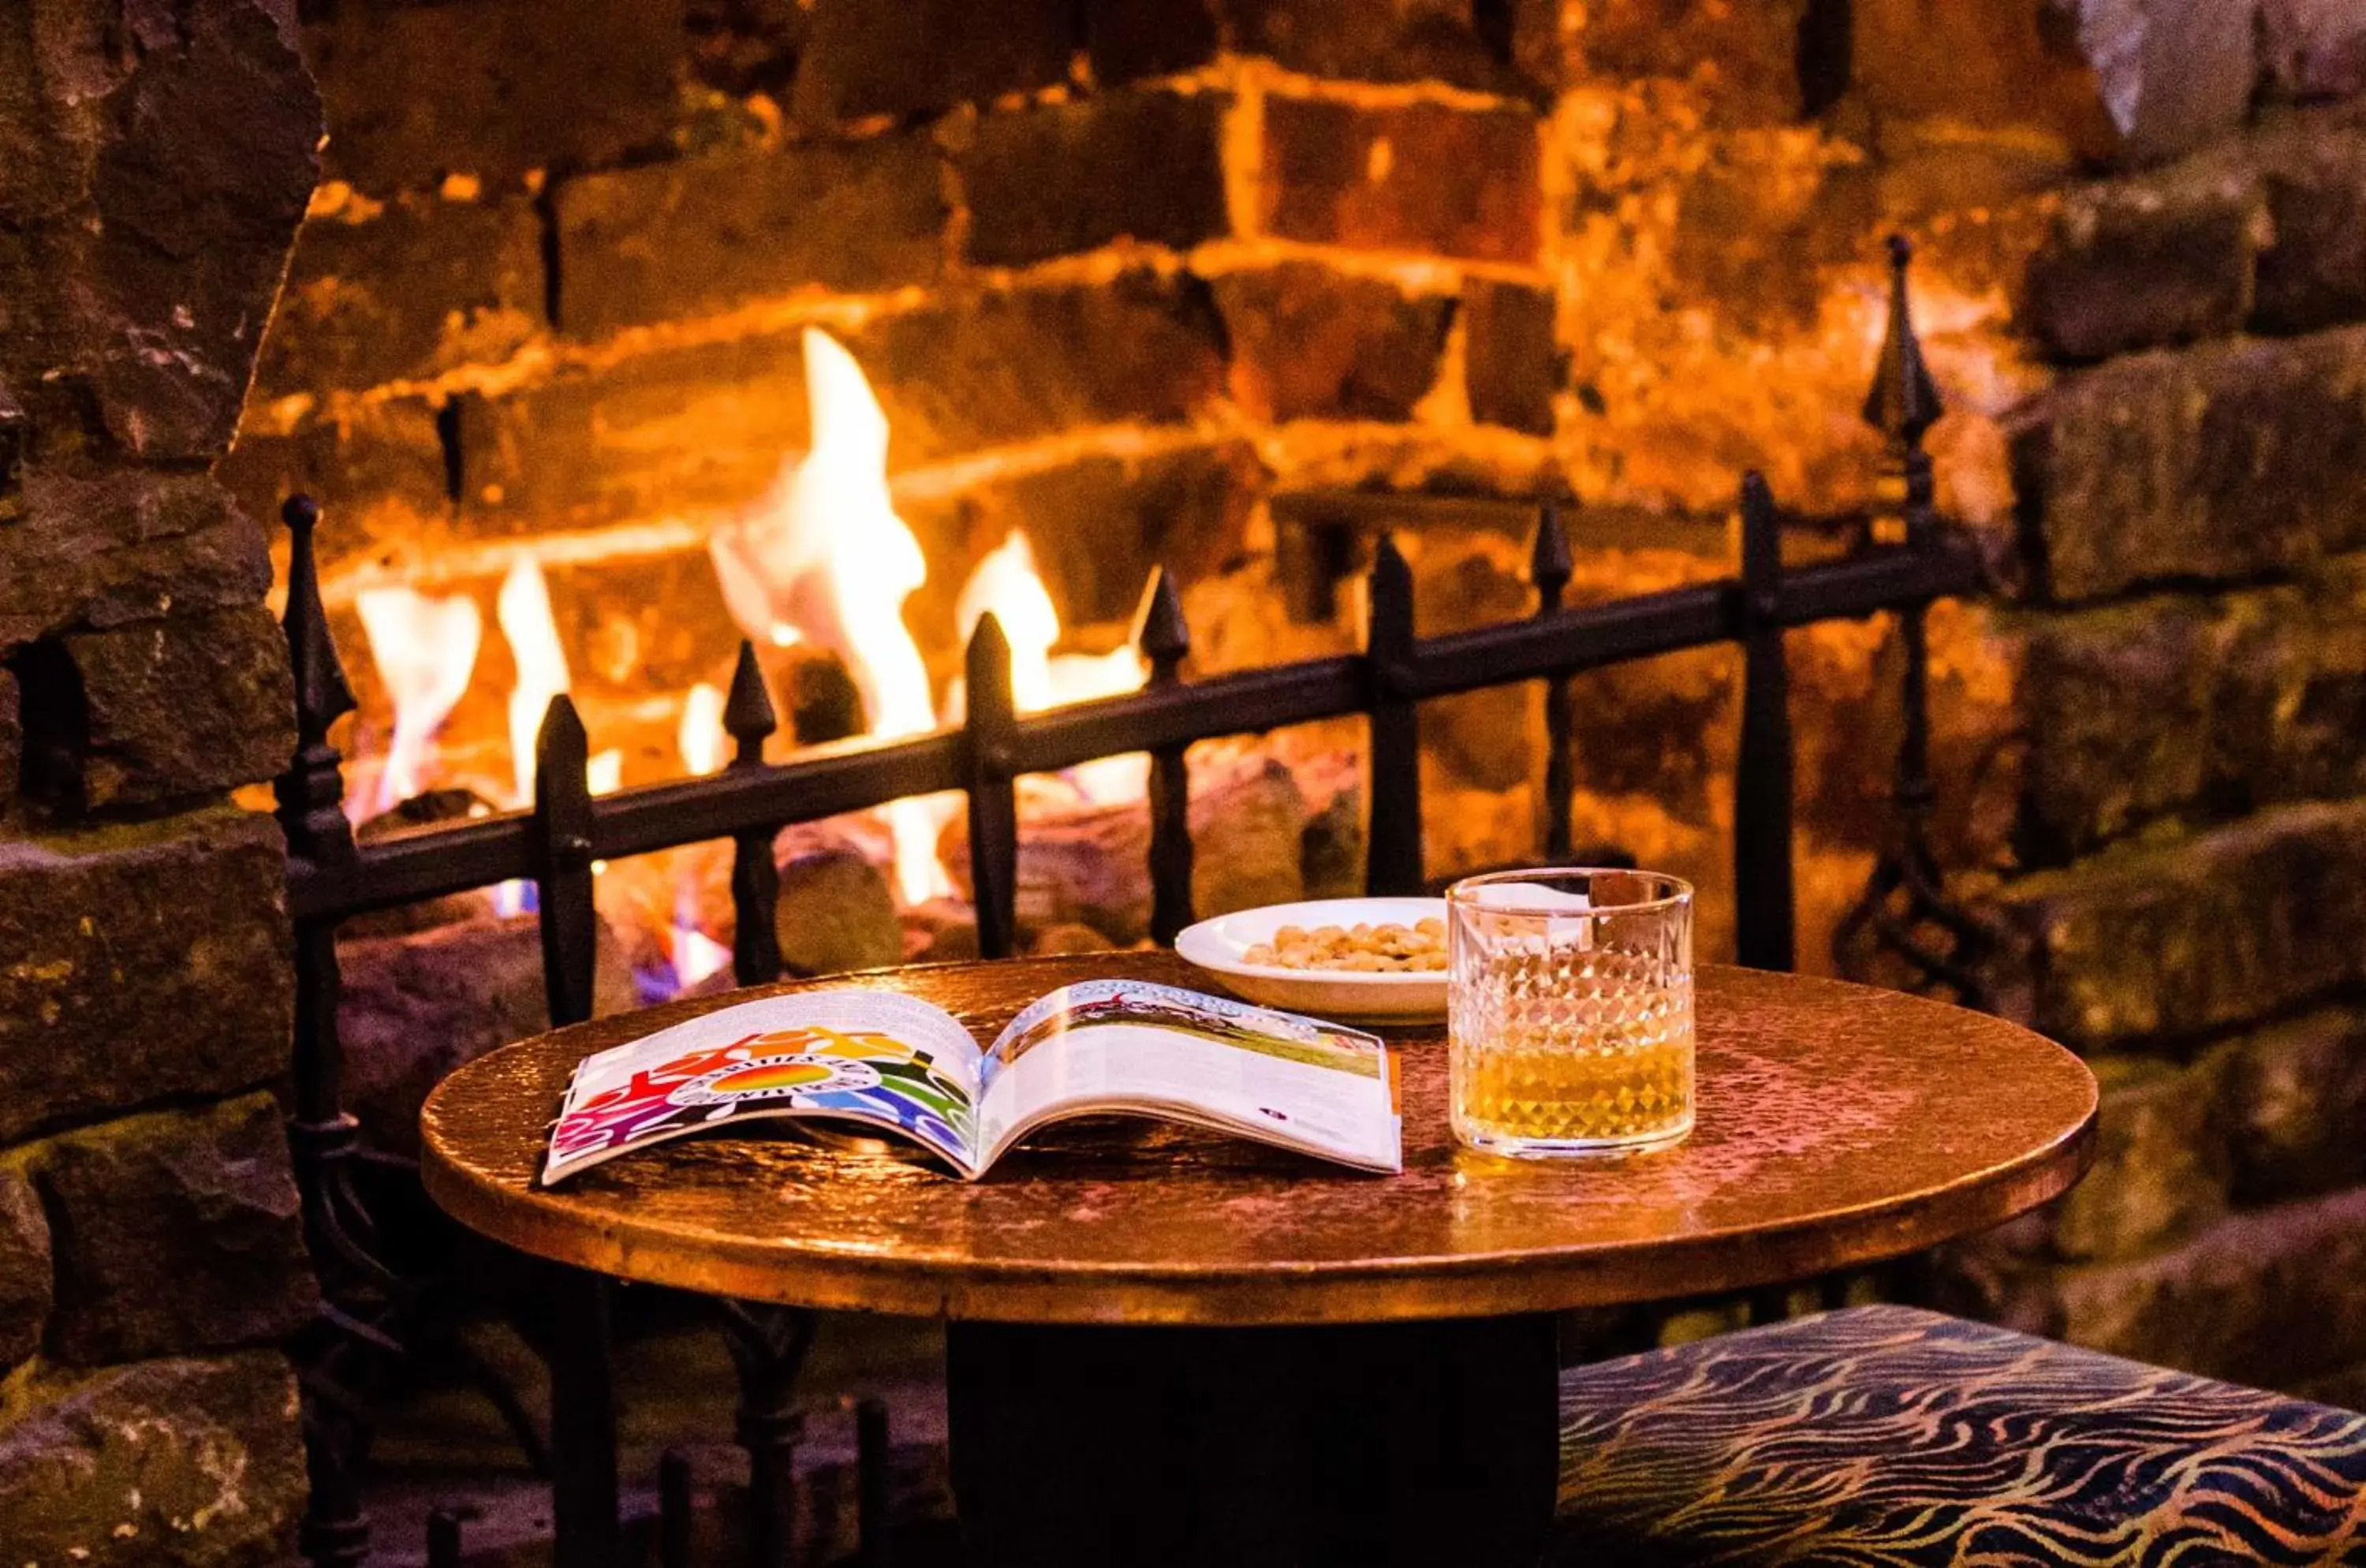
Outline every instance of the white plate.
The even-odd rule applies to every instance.
[[[1344,1021],[1379,1022],[1436,1021],[1446,1017],[1448,976],[1442,971],[1393,974],[1293,969],[1243,962],[1243,955],[1251,945],[1268,942],[1280,927],[1396,923],[1410,926],[1424,919],[1446,919],[1446,904],[1443,898],[1375,897],[1319,900],[1262,907],[1201,921],[1178,934],[1175,951],[1188,962],[1214,976],[1234,994],[1261,1004]]]

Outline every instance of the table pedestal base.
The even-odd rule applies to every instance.
[[[1535,1317],[1329,1327],[1222,1329],[1066,1327],[954,1323],[948,1333],[951,1463],[967,1560],[981,1568],[1222,1566],[1226,1568],[1474,1568],[1534,1564],[1547,1543],[1558,1477],[1557,1359],[1553,1318]]]

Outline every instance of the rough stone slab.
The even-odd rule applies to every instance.
[[[971,217],[966,254],[976,265],[1014,266],[1094,248],[1125,238],[1182,250],[1227,231],[1227,220],[1221,139],[1228,95],[1121,91],[983,118],[958,166]]]
[[[879,393],[891,423],[891,468],[1051,434],[1077,425],[1124,421],[1178,422],[1206,409],[1222,387],[1224,327],[1205,283],[1188,275],[1162,277],[1145,270],[1124,272],[1110,282],[989,293],[878,319],[853,335],[848,344]]]
[[[2180,1247],[2136,1261],[2064,1271],[2054,1282],[2054,1332],[2068,1341],[2133,1359],[2270,1388],[2284,1388],[2366,1359],[2366,1297],[2353,1288],[2366,1264],[2366,1190],[2350,1190],[2320,1200],[2230,1214]]]
[[[1264,271],[1227,273],[1213,283],[1234,350],[1233,383],[1236,399],[1261,417],[1279,422],[1312,418],[1405,421],[1436,380],[1455,301],[1442,296],[1408,296],[1389,281],[1341,276],[1316,262],[1290,262]]]
[[[2356,1132],[2366,1121],[2366,1014],[2353,1009],[2333,1009],[2258,1031],[2221,1047],[2220,1114],[2225,1122],[2235,1194],[2243,1202],[2269,1201],[2352,1186],[2366,1179],[2366,1146]]]
[[[463,364],[501,361],[546,323],[540,224],[531,204],[523,197],[467,201],[409,194],[381,204],[361,200],[307,221],[299,232],[287,279],[266,336],[255,379],[264,396],[374,387],[389,381],[428,378]]]
[[[474,0],[462,6],[406,4],[401,0],[359,0],[307,27],[304,49],[331,108],[327,168],[374,195],[433,188],[448,174],[474,175],[494,188],[513,185],[530,169],[565,170],[614,163],[628,152],[663,145],[675,116],[686,39],[681,0],[578,0],[558,26],[543,0]]]
[[[2028,947],[2009,967],[2027,972],[2001,976],[2007,996],[2025,991],[2033,1027],[2078,1049],[2103,1049],[2220,1030],[2293,1008],[2359,981],[2366,966],[2355,932],[2366,927],[2366,803],[2284,807],[2164,848],[2122,850],[2013,884],[2000,896],[1999,912],[2020,931]]]
[[[158,822],[0,843],[0,1143],[36,1130],[171,1097],[215,1095],[243,1090],[286,1074],[292,1012],[291,954],[284,910],[285,849],[271,818],[226,807]]]
[[[878,116],[905,116],[1049,86],[1065,80],[1079,39],[1076,8],[1067,0],[909,0],[885,8],[865,0],[817,0],[789,104],[798,119],[818,125]]]
[[[2046,249],[2031,264],[2027,305],[2030,325],[2052,351],[2074,358],[2092,358],[2238,332],[2251,314],[2257,255],[2274,231],[2258,174],[2238,159],[2218,158],[2191,163],[2141,180],[2089,186],[2067,196]]]
[[[1788,124],[1798,119],[1801,107],[1796,61],[1800,23],[1807,9],[1806,0],[1766,0],[1749,6],[1666,6],[1655,0],[1606,0],[1588,6],[1577,40],[1584,70],[1611,81],[1669,77],[1694,82],[1713,121],[1720,125]],[[1528,25],[1543,43],[1555,29],[1557,5],[1534,7],[1547,14]],[[1931,25],[1930,7],[1923,6],[1923,26]]]
[[[1474,278],[1465,286],[1463,310],[1466,337],[1465,386],[1472,417],[1481,423],[1502,425],[1540,436],[1555,431],[1554,396],[1562,379],[1560,353],[1555,335],[1556,302],[1550,290]]]
[[[2285,96],[2303,99],[2348,97],[2366,89],[2366,15],[2350,0],[2259,0],[2261,60],[2271,84]]]
[[[1222,41],[1215,0],[1098,0],[1083,9],[1090,63],[1095,82],[1114,86],[1146,77],[1181,73],[1204,64],[1214,58]]]
[[[807,285],[866,293],[933,281],[941,269],[949,208],[943,197],[941,156],[925,134],[885,135],[851,143],[817,143],[742,150],[570,179],[556,193],[564,327],[574,335],[597,336],[628,326],[710,313]]]
[[[684,0],[684,21],[690,36],[691,67],[700,80],[719,92],[740,96],[761,92],[779,101],[786,96],[810,22],[809,8],[795,0]]]
[[[8,1555],[15,1562],[86,1568],[276,1568],[295,1561],[295,1533],[309,1486],[299,1432],[297,1382],[285,1357],[274,1349],[214,1358],[163,1359],[76,1375],[51,1371],[13,1382],[0,1395],[0,1521],[6,1521]]]
[[[2065,379],[2033,407],[2014,434],[2011,454],[2018,502],[2044,588],[2064,601],[2089,598],[2151,581],[2238,579],[2291,569],[2366,542],[2366,331],[2349,329],[2293,340],[2240,341],[2132,356]]]
[[[1537,118],[1521,108],[1467,110],[1424,103],[1390,107],[1277,96],[1267,101],[1261,220],[1268,231],[1284,238],[1373,249],[1428,252],[1471,260],[1525,264],[1536,260],[1539,240],[1538,136]]]
[[[1490,23],[1466,0],[1221,0],[1220,5],[1238,51],[1268,55],[1286,68],[1320,77],[1385,82],[1440,81],[1467,89],[1542,99],[1547,88],[1518,67],[1527,56],[1513,46],[1519,22],[1508,15]]]
[[[35,1150],[30,1160],[51,1219],[58,1294],[46,1348],[53,1359],[69,1364],[94,1365],[273,1340],[294,1332],[310,1319],[318,1293],[305,1253],[299,1203],[279,1109],[270,1094],[259,1092],[199,1111],[170,1111],[136,1116],[62,1135]]]
[[[53,1274],[49,1227],[38,1192],[20,1161],[0,1167],[0,1372],[12,1370],[40,1349],[51,1308]]]
[[[270,566],[262,531],[213,479],[203,474],[131,471],[90,476],[32,467],[24,477],[24,518],[0,530],[0,649],[7,649],[74,626],[103,629],[161,615],[258,604],[270,584]]]
[[[63,645],[80,680],[88,724],[83,778],[84,804],[94,809],[143,806],[211,794],[271,778],[286,769],[296,747],[294,700],[285,635],[266,609],[257,605],[66,637]]]
[[[2366,314],[2366,129],[2354,110],[2292,115],[2255,139],[2274,239],[2259,262],[2257,322],[2265,329],[2279,332],[2308,331],[2352,321]]]
[[[2055,1211],[2053,1240],[2059,1256],[2075,1260],[2135,1258],[2191,1233],[2225,1211],[2228,1180],[2227,1156],[2214,1113],[2220,1083],[2213,1066],[2180,1068],[2160,1063],[2115,1059],[2095,1064],[2103,1096],[2095,1165]]]

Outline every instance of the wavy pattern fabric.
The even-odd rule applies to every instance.
[[[1876,1306],[1805,1318],[1564,1373],[1560,1563],[1812,1563],[1853,1568],[2017,1565],[2313,1564],[2366,1561],[2366,1416],[1910,1309]]]

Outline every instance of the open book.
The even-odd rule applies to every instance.
[[[1125,1111],[1195,1123],[1370,1170],[1402,1169],[1396,1064],[1379,1038],[1329,1023],[1147,982],[1104,980],[1062,987],[1028,1005],[984,1050],[950,1013],[907,996],[858,989],[808,992],[729,1006],[587,1058],[574,1071],[542,1175],[546,1186],[585,1168],[652,1143],[760,1116],[843,1119],[906,1134],[974,1180],[1027,1133],[1063,1117]]]

